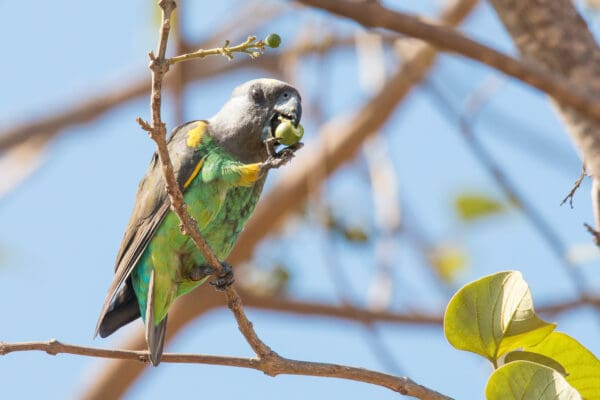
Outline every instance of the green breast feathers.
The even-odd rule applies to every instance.
[[[287,83],[271,79],[256,79],[238,86],[217,114],[207,121],[193,121],[175,128],[167,144],[178,186],[182,192],[190,214],[197,222],[200,232],[223,265],[237,238],[254,209],[262,190],[267,170],[286,164],[301,145],[303,129],[299,123],[301,115],[301,104],[299,92]],[[152,363],[158,366],[164,344],[168,312],[175,299],[202,284],[214,273],[191,239],[181,233],[179,219],[170,209],[170,200],[167,193],[159,160],[155,154],[144,177],[139,184],[133,211],[116,258],[115,274],[100,315],[96,332],[105,337],[141,316],[146,326],[146,338]],[[232,273],[220,275],[213,283],[220,289],[232,284]],[[281,145],[289,146],[276,153],[275,148]]]

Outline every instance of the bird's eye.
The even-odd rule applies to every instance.
[[[284,99],[288,99],[290,97],[290,93],[288,92],[284,92],[282,96]]]
[[[261,89],[254,87],[256,88],[252,88],[251,93],[252,99],[256,102],[260,102],[264,100],[264,95]]]

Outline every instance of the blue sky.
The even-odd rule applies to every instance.
[[[40,170],[0,202],[0,306],[3,314],[0,341],[58,340],[85,345],[116,347],[134,330],[142,329],[139,321],[106,340],[91,340],[96,320],[112,275],[114,258],[130,214],[137,185],[153,150],[153,144],[134,122],[137,115],[148,116],[148,100],[144,98],[125,104],[90,124],[72,127],[51,144]],[[427,87],[416,89],[385,126],[382,133],[398,175],[401,196],[410,212],[406,217],[436,243],[455,243],[469,252],[469,269],[459,278],[458,285],[498,270],[521,269],[538,305],[573,297],[573,286],[557,260],[518,210],[467,227],[459,222],[452,209],[452,196],[465,190],[481,191],[502,199],[501,191],[464,145],[456,124],[439,113]],[[5,59],[0,80],[0,128],[48,114],[104,88],[123,85],[147,72],[147,51],[156,46],[152,1],[72,2],[58,0],[53,2],[0,2],[0,14],[8,16],[0,26]],[[507,80],[479,116],[475,131],[518,188],[535,205],[570,247],[591,243],[581,223],[591,221],[587,181],[576,195],[574,210],[558,205],[580,172],[577,155],[544,96],[519,83]],[[226,398],[299,399],[307,398],[396,399],[395,393],[371,385],[323,378],[279,376],[274,380],[255,371],[221,367],[164,364],[147,372],[126,396],[131,399],[195,395]],[[445,340],[440,329],[388,324],[378,325],[381,338],[406,376],[458,399],[480,399],[491,367],[479,357],[453,349]],[[361,325],[322,318],[301,318],[252,310],[248,312],[262,338],[285,357],[347,364],[381,370],[385,369],[371,351]],[[104,365],[102,360],[65,355],[54,357],[34,352],[13,354],[0,358],[3,393],[10,398],[76,398]],[[257,250],[256,264],[266,266],[282,260],[291,270],[290,295],[303,300],[338,301],[318,244],[325,233],[311,221],[288,226],[282,239],[265,241]],[[308,57],[299,67],[299,85],[306,99],[318,99],[326,116],[353,112],[367,97],[356,84],[355,52],[342,49],[323,61]],[[399,286],[391,307],[398,310],[441,310],[448,294],[438,292],[417,251],[407,242],[398,238],[394,275]],[[173,351],[250,356],[250,349],[240,336],[231,315],[223,309],[194,322],[167,349]],[[323,192],[339,217],[372,226],[373,213],[363,156],[333,175]],[[456,56],[442,55],[430,81],[450,96],[459,111],[466,97],[494,74],[492,70]],[[239,83],[265,74],[260,71],[243,71],[191,86],[186,93],[186,119],[206,118],[214,113]],[[337,243],[335,254],[349,277],[358,304],[363,304],[372,274],[373,246]],[[186,34],[198,40],[243,2],[186,2]],[[515,50],[488,5],[480,5],[463,27],[468,34],[508,53]],[[584,309],[556,318],[560,330],[571,334],[596,354],[600,354],[600,321],[590,310]],[[324,14],[304,10],[281,16],[275,24],[258,31],[260,35],[275,30],[291,43],[301,24],[325,20]],[[531,156],[536,137],[557,149],[556,158],[542,161]],[[596,261],[578,266],[586,275],[589,288],[597,294],[600,282]],[[315,117],[305,112],[308,150],[315,139]],[[421,1],[413,11],[433,15],[437,2]],[[331,29],[350,34],[357,26],[339,20]],[[516,122],[508,126],[495,122],[499,112]],[[327,90],[319,89],[317,78],[327,81]],[[165,121],[173,126],[168,101]],[[285,175],[278,171],[269,178],[271,183]]]

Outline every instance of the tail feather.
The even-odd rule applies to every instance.
[[[140,317],[139,305],[132,286],[130,278],[123,287],[120,292],[115,298],[109,309],[102,318],[99,324],[97,333],[103,338],[108,336],[115,332],[119,328]]]
[[[158,366],[161,360],[163,352],[166,333],[167,320],[167,315],[157,326],[152,323],[146,323],[146,337],[148,345],[150,356],[150,360],[155,367]]]
[[[145,321],[146,329],[145,334],[150,356],[150,360],[155,367],[159,365],[162,356],[166,334],[167,316],[155,326],[154,320],[154,277],[155,273],[153,269],[150,279],[147,303],[145,315]]]

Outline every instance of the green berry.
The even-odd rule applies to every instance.
[[[291,121],[287,119],[281,118],[281,122],[277,127],[275,131],[275,136],[278,140],[280,144],[287,146],[293,145],[299,142],[303,136],[304,132],[304,129],[302,125],[298,125],[296,129]]]
[[[281,42],[281,38],[278,34],[272,33],[271,32],[264,40],[265,45],[271,48],[276,48],[280,46]]]

